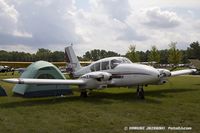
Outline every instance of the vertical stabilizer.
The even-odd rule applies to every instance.
[[[72,73],[79,70],[80,68],[81,70],[81,66],[77,57],[75,54],[74,50],[73,49],[71,44],[70,46],[66,47],[65,50],[65,57],[67,62],[69,63],[67,67],[67,70]]]

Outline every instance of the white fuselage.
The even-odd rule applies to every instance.
[[[111,85],[116,86],[127,86],[142,85],[149,84],[155,82],[159,80],[159,72],[155,68],[148,66],[139,64],[135,64],[131,63],[133,64],[119,64],[112,73],[113,75],[113,79],[111,83]],[[116,78],[114,78],[115,76],[116,74]]]
[[[131,62],[127,59],[123,57],[113,57],[111,58],[106,58],[93,63],[91,65],[84,67],[78,71],[76,72],[74,72],[74,76],[79,77],[80,77],[85,74],[92,72],[99,72],[99,71],[103,72],[107,72],[111,74],[112,74],[112,80],[106,82],[110,82],[106,85],[111,86],[128,86],[143,85],[150,84],[156,82],[158,82],[160,73],[159,72],[158,70],[150,66],[134,63]],[[129,61],[120,62],[118,65],[111,62],[114,60],[124,60],[124,59]],[[97,69],[99,70],[93,70],[93,65],[94,67],[96,66],[101,67]],[[104,68],[103,64],[106,64],[106,61],[108,66]],[[117,65],[113,67],[112,65],[114,64],[115,65]],[[94,82],[98,83],[98,81],[94,81]]]

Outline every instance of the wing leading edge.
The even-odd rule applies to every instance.
[[[195,73],[197,70],[195,69],[187,69],[183,70],[171,71],[171,76],[177,76],[187,74]]]
[[[19,84],[41,84],[56,85],[83,85],[87,83],[84,80],[80,79],[72,80],[56,79],[36,79],[20,78],[12,78],[8,79],[2,79],[2,81],[10,83]]]

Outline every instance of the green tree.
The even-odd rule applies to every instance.
[[[164,49],[166,50],[161,50],[159,51],[160,55],[160,63],[163,64],[167,64],[168,63],[168,59],[169,55],[168,57],[169,51],[170,50]]]
[[[93,61],[97,61],[97,60],[101,59],[100,56],[100,50],[99,49],[95,49],[91,51],[91,56]]]
[[[108,51],[107,54],[106,58],[107,57],[110,57],[119,56],[121,55],[117,53],[112,51]]]
[[[177,42],[172,42],[169,44],[170,50],[169,48],[169,53],[168,62],[172,64],[176,65],[180,63],[182,58],[182,54],[181,53],[176,47]]]
[[[36,52],[36,56],[37,60],[43,60],[48,61],[52,61],[51,56],[51,51],[48,49],[41,48],[37,50],[39,51]]]
[[[91,60],[92,59],[91,54],[88,50],[83,56],[83,59],[86,60]]]
[[[152,62],[153,61],[157,62],[158,64],[160,61],[160,54],[156,47],[157,46],[152,46],[151,49],[150,53],[148,57],[148,61]]]
[[[104,50],[100,50],[100,58],[103,59],[101,58],[106,58],[107,56],[107,52]]]
[[[55,61],[59,62],[64,61],[64,52],[60,51],[55,51],[51,53],[51,58],[53,62],[57,62]]]
[[[50,50],[41,48],[40,50],[39,48],[37,52],[32,54],[23,52],[13,51],[9,52],[2,50],[0,50],[0,61],[18,61],[29,62],[33,62],[39,60],[54,61],[54,62],[59,61],[64,61],[64,52],[62,51],[57,51],[51,52]]]
[[[83,56],[83,60],[91,60],[95,61],[103,58],[116,56],[120,56],[121,55],[112,51],[108,51],[96,49],[93,50],[89,51],[87,51]]]
[[[189,63],[187,51],[185,50],[180,50],[180,51],[182,54],[182,58],[181,62],[185,64],[188,63]]]
[[[137,52],[136,51],[136,46],[134,45],[130,45],[129,48],[128,52],[126,54],[127,59],[128,58],[133,62],[139,62],[139,56]]]
[[[141,63],[142,62],[146,62],[146,53],[142,51],[138,51],[136,52],[140,58]]]
[[[11,57],[11,54],[9,52],[2,50],[0,52],[0,61],[10,61]]]
[[[188,58],[193,59],[200,59],[200,45],[198,41],[191,43],[189,48],[187,50]]]

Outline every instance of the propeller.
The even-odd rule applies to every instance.
[[[169,70],[165,69],[158,69],[158,70],[160,73],[159,77],[160,81],[159,80],[158,84],[163,84],[167,82],[168,82],[167,76],[168,77],[172,76],[171,75],[171,72]]]

